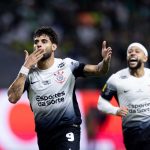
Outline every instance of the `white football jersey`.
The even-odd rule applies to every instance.
[[[120,106],[124,106],[128,107],[129,111],[129,112],[126,117],[122,117],[123,125],[123,131],[129,133],[127,132],[131,132],[136,135],[139,133],[140,138],[142,138],[141,133],[141,131],[145,131],[142,129],[145,129],[150,128],[150,69],[145,68],[144,71],[145,72],[143,77],[138,78],[131,75],[130,75],[128,67],[112,75],[108,80],[102,92],[102,97],[107,100],[111,100],[113,96],[117,99]],[[149,132],[142,134],[145,136],[144,134],[148,134],[148,135],[150,139],[150,131],[147,131]],[[132,133],[128,134],[131,135],[131,134]]]
[[[28,93],[28,97],[31,105],[31,109],[33,110],[35,119],[36,129],[36,130],[41,131],[39,130],[52,129],[60,125],[71,124],[75,123],[76,124],[81,124],[81,117],[75,94],[75,81],[78,76],[84,76],[83,73],[84,64],[79,63],[79,62],[69,58],[63,59],[61,59],[55,58],[53,66],[46,70],[41,70],[36,67],[31,70],[26,81],[25,88],[26,89]]]

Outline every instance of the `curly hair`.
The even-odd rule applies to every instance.
[[[43,26],[41,27],[36,30],[35,31],[33,35],[33,38],[41,36],[43,34],[47,35],[50,39],[52,43],[57,44],[58,44],[58,37],[56,33],[52,28],[47,26],[48,27],[45,26]]]

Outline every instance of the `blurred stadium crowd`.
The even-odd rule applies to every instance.
[[[32,33],[37,27],[50,25],[58,32],[60,40],[59,47],[56,53],[56,56],[64,58],[69,57],[79,60],[82,62],[97,64],[101,59],[101,44],[103,40],[107,41],[108,45],[112,47],[113,51],[110,72],[104,77],[87,79],[85,80],[78,80],[77,87],[80,88],[101,88],[109,75],[126,66],[126,50],[128,45],[133,41],[140,42],[145,45],[148,50],[150,46],[150,36],[149,32],[150,26],[150,0],[10,0],[1,0],[0,5],[0,70],[1,70],[0,77],[0,88],[7,88],[18,72],[24,60],[24,48],[32,52]]]

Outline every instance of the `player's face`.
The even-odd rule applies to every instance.
[[[135,69],[142,68],[140,67],[145,65],[143,65],[147,60],[147,56],[145,56],[144,52],[139,48],[135,46],[131,47],[127,52],[127,62],[130,69]]]
[[[34,50],[44,50],[45,52],[42,59],[40,60],[45,60],[51,57],[52,51],[53,53],[56,49],[56,44],[53,44],[50,40],[50,38],[46,35],[44,34],[40,36],[34,38]]]

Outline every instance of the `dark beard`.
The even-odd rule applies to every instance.
[[[50,59],[51,53],[45,53],[41,59],[41,61],[44,61],[48,59],[49,57]]]
[[[129,63],[128,61],[128,66],[131,70],[135,70],[139,69],[142,65],[142,62],[140,61],[138,61],[137,65],[135,67],[131,67],[129,64]]]

